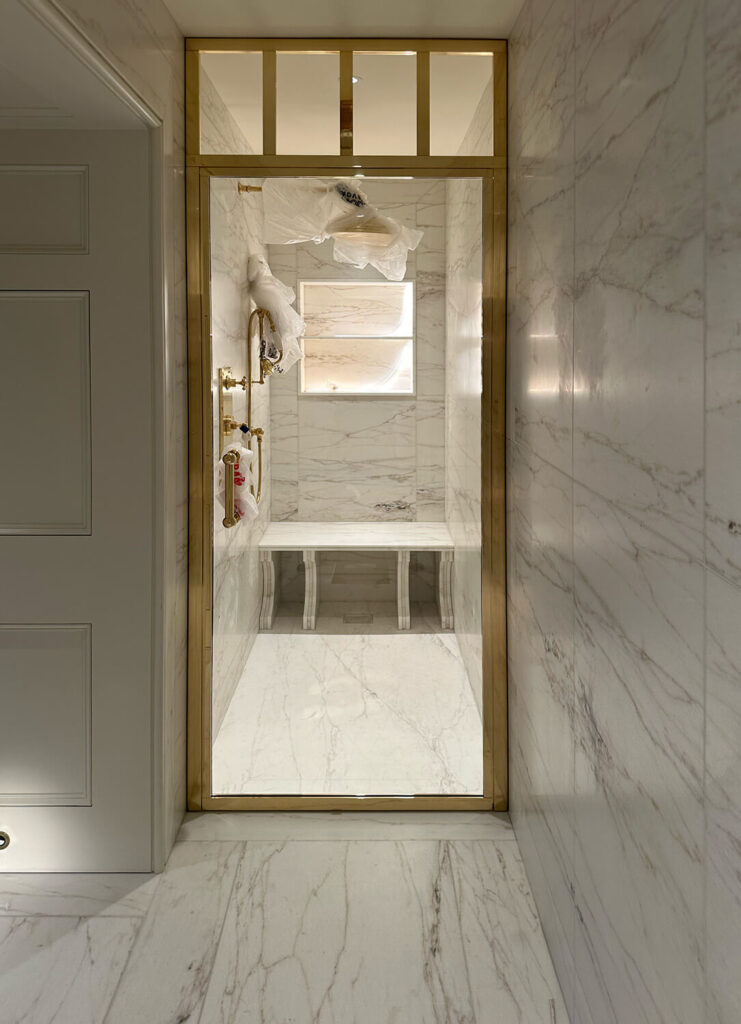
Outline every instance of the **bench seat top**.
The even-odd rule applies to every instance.
[[[260,550],[281,551],[320,550],[353,550],[357,551],[388,550],[440,551],[453,549],[453,542],[447,524],[439,522],[311,522],[284,521],[269,523],[258,545]]]

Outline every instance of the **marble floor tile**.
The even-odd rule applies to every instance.
[[[295,840],[367,840],[371,841],[458,840],[514,840],[514,833],[507,813],[487,812],[401,812],[344,812],[340,814],[329,812],[268,813],[223,812],[191,813],[186,816],[178,838],[182,841],[235,840],[240,841]]]
[[[213,755],[213,786],[216,794],[302,793],[307,794],[482,794],[482,725],[455,634],[332,635],[307,633],[290,635],[259,634],[215,741]]]
[[[70,917],[96,916],[101,917],[142,917],[148,909],[158,885],[159,876],[144,874],[55,874],[9,873],[0,875],[0,916],[41,917],[63,916]]]
[[[486,842],[342,843],[248,843],[244,851],[202,1012],[201,1024],[264,1024],[290,1021],[294,1024],[376,1024],[380,1022],[482,1022],[544,1024],[567,1019],[516,845]]]
[[[196,1024],[208,984],[222,926],[231,895],[241,850],[238,844],[226,842],[176,844],[131,953],[123,976],[104,1020],[104,1024],[130,1024],[135,1021],[150,1024]]]
[[[141,921],[135,918],[57,917],[0,917],[0,1020],[8,1024],[100,1024],[121,975]]]

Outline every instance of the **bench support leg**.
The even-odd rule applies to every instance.
[[[260,561],[262,577],[262,598],[260,611],[259,628],[268,630],[272,629],[278,596],[278,576],[276,562],[277,553],[263,549],[260,553]]]
[[[316,626],[316,621],[318,594],[317,577],[316,550],[303,550],[303,559],[305,570],[305,592],[303,622],[303,628],[307,630],[314,630]]]
[[[399,550],[397,554],[397,601],[398,629],[409,629],[411,624],[409,592],[410,551]]]
[[[438,567],[438,603],[441,619],[441,625],[443,629],[454,629],[454,620],[452,586],[452,579],[454,554],[453,550],[441,551]]]

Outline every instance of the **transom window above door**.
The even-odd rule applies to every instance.
[[[237,41],[224,40],[224,49],[215,48],[215,40],[203,40],[196,48],[191,74],[199,75],[199,138],[204,139],[203,124],[209,117],[210,86],[226,103],[245,155],[394,156],[467,158],[490,163],[493,157],[504,155],[504,112],[494,103],[506,56],[498,41],[409,40],[410,50],[393,41],[376,40],[377,49],[361,49],[357,40],[336,41],[337,49],[306,49],[307,40],[252,40],[250,50],[237,49]],[[210,136],[208,154],[235,153],[234,138],[223,138],[223,147]],[[474,121],[482,130],[474,136],[463,130]]]

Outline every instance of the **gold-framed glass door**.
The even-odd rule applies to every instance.
[[[507,809],[507,723],[504,501],[504,368],[506,196],[506,47],[503,41],[190,39],[186,41],[190,500],[188,737],[189,806],[193,809]],[[403,785],[294,786],[273,767],[269,785],[258,769],[247,782],[231,785],[213,744],[231,729],[224,701],[236,699],[218,680],[244,670],[245,644],[233,617],[246,611],[253,633],[270,621],[269,583],[291,574],[285,553],[257,550],[269,524],[299,517],[271,487],[274,466],[282,421],[275,408],[286,410],[296,394],[309,422],[324,398],[309,393],[335,340],[305,336],[303,369],[288,390],[276,375],[262,374],[259,338],[269,336],[267,300],[245,302],[238,280],[223,265],[235,239],[259,233],[261,190],[277,180],[325,186],[357,179],[379,211],[404,213],[419,194],[445,197],[431,217],[449,216],[448,234],[478,246],[478,272],[464,286],[477,304],[480,402],[474,443],[469,435],[463,446],[475,454],[480,514],[476,541],[455,540],[459,577],[464,578],[467,543],[480,566],[479,599],[472,604],[481,629],[471,649],[476,652],[480,725],[478,782],[430,791],[406,779]],[[254,497],[260,499],[252,533],[234,512],[235,478],[227,450],[242,425],[249,428]],[[316,285],[328,271],[291,272],[284,245],[267,252],[270,268],[283,283],[302,284],[302,311],[322,292]],[[413,329],[396,330],[415,337],[413,368],[399,386],[423,405],[427,367],[420,363],[417,304]],[[252,575],[252,603],[236,592],[223,604],[226,574],[239,562],[241,546],[250,551],[239,570]],[[309,538],[290,541],[298,551],[305,599],[310,577],[322,584],[322,573],[313,569]],[[446,555],[417,555],[413,537],[407,563],[442,580]],[[468,77],[476,100],[467,111],[451,107],[450,82]],[[394,124],[376,116],[403,86],[406,90]],[[306,118],[318,126],[315,139],[309,145],[300,111],[302,78],[307,81]],[[376,340],[378,351],[401,352],[411,338]],[[432,275],[417,280],[407,266],[408,292],[419,297]],[[398,402],[398,396],[367,395],[367,407]],[[252,677],[269,677],[270,651],[255,670]],[[391,549],[382,556],[395,560],[398,586],[404,556]],[[250,719],[260,712],[255,698],[241,712]],[[460,124],[469,117],[478,130],[461,133]],[[228,311],[243,322],[239,329],[228,326]],[[252,732],[250,750],[266,745]],[[262,701],[274,698],[267,686]],[[326,317],[317,321],[327,334]]]

